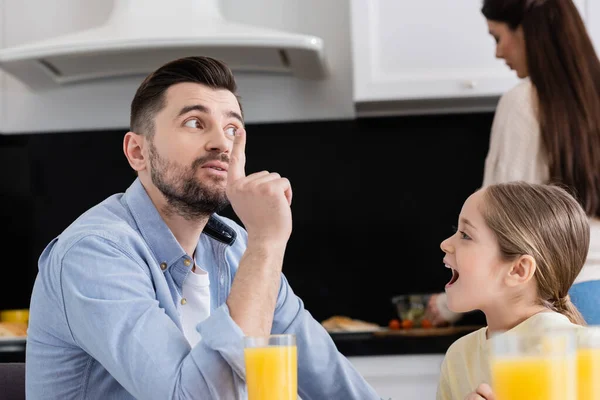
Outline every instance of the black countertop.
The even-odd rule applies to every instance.
[[[25,362],[25,349],[26,345],[24,341],[0,341],[0,362],[4,363],[13,362]]]
[[[463,336],[479,328],[480,327],[466,327],[463,331],[440,335],[413,336],[407,335],[383,335],[375,333],[330,333],[339,351],[347,357],[354,356],[400,355],[433,354],[445,354],[450,345]]]
[[[441,335],[420,336],[398,335],[383,335],[375,333],[330,333],[331,336],[339,351],[347,357],[358,356],[403,355],[432,354],[444,354],[450,345],[455,341],[461,337],[476,329],[472,328],[456,333]],[[0,362],[25,362],[25,343],[0,343]]]

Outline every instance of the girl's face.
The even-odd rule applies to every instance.
[[[442,242],[441,247],[445,254],[444,265],[452,270],[452,278],[445,288],[447,295],[447,303],[450,310],[461,313],[488,308],[501,300],[504,287],[504,278],[510,269],[512,263],[501,260],[499,247],[496,237],[486,224],[480,211],[483,204],[483,191],[480,190],[469,197],[464,204],[460,214],[456,233]]]
[[[523,30],[521,26],[512,31],[509,26],[505,23],[487,20],[489,32],[494,38],[496,42],[496,57],[504,60],[509,68],[515,71],[519,78],[525,78],[529,76],[526,54],[526,48]]]

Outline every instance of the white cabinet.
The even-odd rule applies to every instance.
[[[436,354],[432,355],[403,355],[381,356],[347,357],[358,371],[375,390],[383,400],[395,399],[414,400],[435,399],[441,364],[443,360],[444,354]]]
[[[5,94],[4,96],[5,88],[5,81],[4,72],[0,70],[0,133],[4,132],[5,118],[4,104],[5,98]],[[0,0],[0,49],[3,45],[3,39],[4,41],[3,33],[3,29],[1,29],[4,25],[4,14],[5,16],[4,9],[4,0]]]
[[[518,82],[516,74],[507,67],[503,61],[495,59],[495,42],[489,34],[485,19],[481,12],[482,0],[351,0],[351,23],[354,76],[354,100],[358,103],[373,102],[479,98],[497,97]],[[576,0],[581,10],[585,9],[585,0]]]
[[[596,0],[589,0],[587,6],[587,17],[588,29],[596,50],[596,53],[600,55],[600,1]]]

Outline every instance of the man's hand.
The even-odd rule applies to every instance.
[[[488,384],[482,383],[477,388],[474,392],[468,395],[465,399],[466,400],[495,400],[495,397],[490,386]]]
[[[292,228],[291,204],[292,192],[290,182],[276,173],[271,173],[263,171],[246,176],[245,171],[245,154],[246,132],[240,128],[236,133],[230,158],[228,172],[226,192],[233,209],[244,225],[249,237],[249,245],[253,243],[285,245],[290,236]]]
[[[227,301],[231,317],[246,335],[255,336],[268,335],[271,331],[276,303],[280,287],[282,266],[285,250],[292,228],[291,203],[292,193],[290,182],[278,174],[264,171],[245,176],[245,131],[239,129],[235,137],[229,164],[226,192],[233,209],[243,224],[248,233],[248,246],[241,259]]]

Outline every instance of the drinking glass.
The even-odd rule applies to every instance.
[[[574,330],[568,329],[536,334],[531,334],[507,332],[493,336],[491,340],[491,360],[492,386],[497,400],[575,400],[577,391],[576,382],[576,359],[577,339]]]
[[[244,348],[246,372],[246,380],[248,392],[248,400],[297,400],[297,351],[295,335],[250,336],[244,337]]]
[[[577,376],[578,400],[600,400],[600,326],[589,326],[578,331],[577,336]]]

